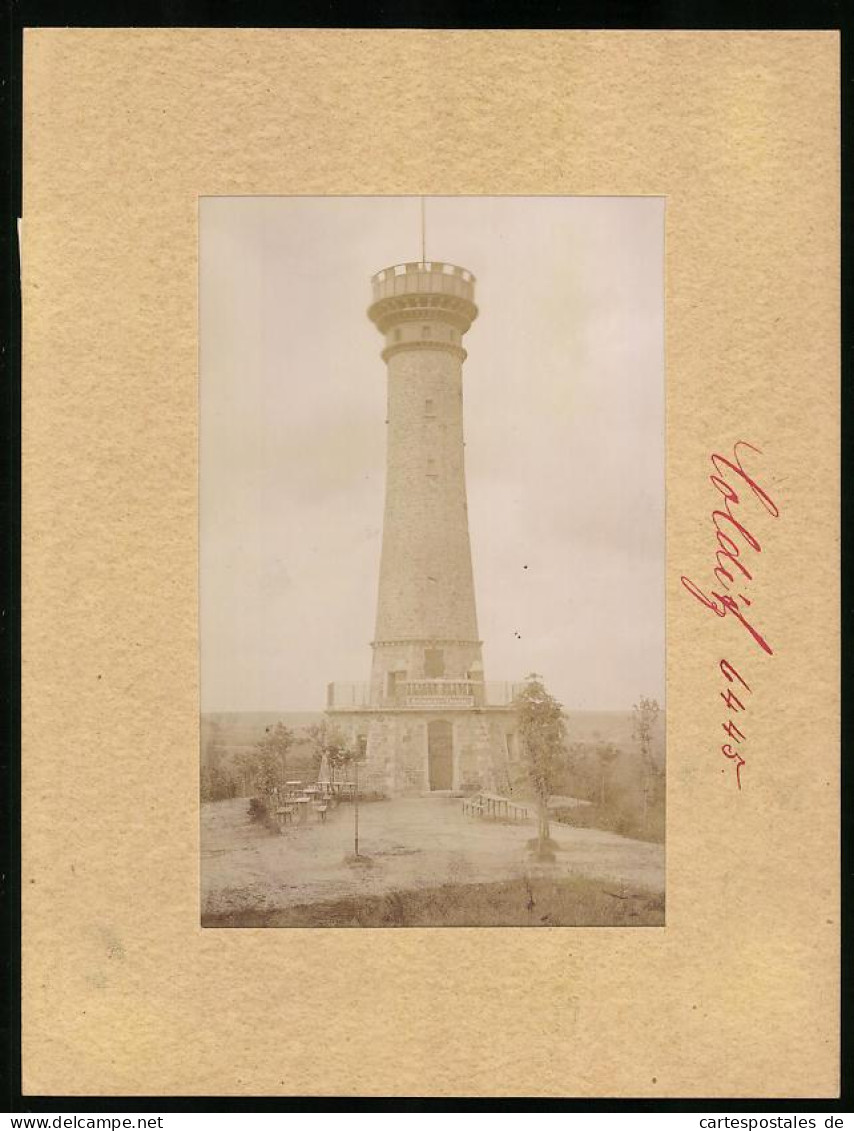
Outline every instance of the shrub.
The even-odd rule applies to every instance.
[[[261,797],[251,797],[249,803],[248,814],[251,820],[258,822],[266,822],[268,814],[266,805]]]

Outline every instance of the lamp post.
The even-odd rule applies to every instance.
[[[359,860],[359,786],[358,771],[359,763],[366,759],[367,740],[365,736],[356,736],[353,746],[354,780],[354,858]]]
[[[354,762],[355,785],[354,792],[354,852],[357,859],[359,855],[359,823],[358,800],[359,795],[358,776],[358,758]]]

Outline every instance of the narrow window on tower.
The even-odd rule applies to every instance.
[[[422,325],[422,338],[427,339],[431,337],[431,325]]]
[[[438,481],[438,477],[435,458],[431,457],[428,457],[427,462],[427,479],[434,483]]]
[[[434,400],[431,398],[427,398],[425,401],[424,416],[431,418],[435,416]]]

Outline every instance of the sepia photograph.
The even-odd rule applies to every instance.
[[[203,197],[199,203],[201,748],[200,753],[201,923],[207,927],[664,926],[666,827],[664,201],[661,197],[249,197]]]

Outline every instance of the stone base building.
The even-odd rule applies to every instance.
[[[328,712],[330,720],[355,741],[361,739],[368,760],[360,770],[360,780],[366,791],[391,796],[437,792],[468,794],[479,790],[507,794],[518,777],[516,714],[512,707],[472,707],[462,704],[456,707],[413,706],[366,707],[359,709],[332,707]],[[343,692],[343,685],[335,685],[337,695]]]

